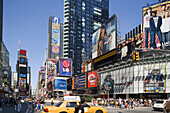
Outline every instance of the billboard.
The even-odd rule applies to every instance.
[[[86,86],[86,75],[84,73],[83,75],[75,76],[74,79],[74,89],[79,88],[85,88]]]
[[[27,73],[27,83],[30,84],[29,81],[30,83],[29,79],[30,81],[30,75],[31,74]]]
[[[170,16],[169,18],[170,11],[169,9],[170,5],[170,1],[166,1],[168,2],[160,2],[154,5],[143,8],[143,32],[144,30],[143,36],[144,42],[143,40],[144,46],[144,48],[149,48],[160,49],[165,48],[170,45],[169,40],[170,42],[170,37],[169,32],[170,34],[169,20]]]
[[[92,40],[92,59],[93,59],[106,53],[114,49],[115,47],[116,49],[116,32],[117,34],[116,25],[117,25],[116,22],[116,15],[113,15],[110,19],[99,28],[98,29],[97,31],[93,33]]]
[[[72,76],[72,63],[71,59],[61,58],[60,61],[60,75],[65,76]]]
[[[22,77],[26,77],[26,74],[19,74],[19,77],[24,78]]]
[[[19,85],[20,91],[25,91],[26,89],[26,78],[20,78],[19,76]]]
[[[26,50],[24,50],[20,49],[20,55],[22,55],[26,56]]]
[[[107,74],[104,75],[100,75],[103,76],[101,77],[105,79],[102,79],[101,80],[101,92],[104,92],[108,90],[109,88],[109,92],[110,94],[114,93],[114,82],[113,77],[112,79],[110,74],[107,75]]]
[[[45,67],[43,65],[41,68],[40,66],[40,71],[41,73],[45,73]]]
[[[51,53],[54,54],[59,55],[60,53],[60,19],[56,17],[53,16],[52,19],[52,30],[51,45]]]
[[[89,72],[88,75],[88,88],[91,87],[97,87],[97,78],[98,74],[97,76],[97,71],[91,71],[93,72]]]
[[[14,72],[13,75],[13,84],[16,84],[17,82],[18,73]]]
[[[144,92],[149,93],[164,93],[166,91],[166,87],[165,85],[166,81],[165,77],[166,73],[166,65],[162,65],[156,64],[158,65],[154,65],[144,66],[144,72],[145,76],[144,85]]]
[[[49,59],[48,57],[47,62],[47,74],[50,75],[55,75],[56,73],[55,74],[56,67],[56,63],[57,65],[58,60],[54,59]]]
[[[65,79],[55,79],[55,90],[66,90],[67,88],[67,83]]]
[[[27,63],[27,58],[21,57],[19,57],[19,67],[26,67]]]

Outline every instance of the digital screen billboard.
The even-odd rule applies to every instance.
[[[60,18],[54,17],[53,15],[52,20],[52,30],[51,45],[51,53],[54,54],[59,55],[60,53]]]
[[[72,63],[71,59],[61,58],[60,61],[60,75],[65,76],[72,76]]]
[[[114,81],[112,77],[110,76],[112,75],[108,75],[104,74],[106,75],[101,75],[103,76],[101,77],[105,79],[101,79],[101,92],[103,92],[107,91],[107,86],[109,88],[109,92],[110,94],[114,93]]]
[[[27,63],[27,58],[21,57],[19,57],[19,66],[22,67],[26,67]]]
[[[170,22],[169,24],[170,16],[169,18],[170,11],[169,9],[170,5],[170,1],[166,1],[168,2],[163,2],[150,6],[143,8],[143,32],[144,30],[143,36],[144,42],[143,40],[144,46],[142,47],[146,48],[163,49],[170,45],[169,40],[170,42]]]
[[[41,73],[45,73],[45,67],[43,65],[41,68],[40,66],[40,71]]]
[[[93,72],[89,72],[88,75],[88,88],[91,87],[97,87],[97,81],[98,79],[97,78],[98,74],[97,76],[97,71],[91,71]]]
[[[86,86],[86,75],[84,73],[83,75],[75,76],[74,79],[74,86],[75,90],[77,88],[85,88]]]
[[[166,72],[165,74],[166,67],[165,65],[161,65],[157,64],[159,65],[154,65],[144,66],[145,79],[144,82],[144,92],[149,93],[164,93],[166,87],[165,85],[166,81],[165,76]]]
[[[100,27],[97,31],[93,33],[92,40],[92,59],[93,59],[106,53],[114,49],[115,47],[116,49],[116,32],[117,34],[116,25],[117,25],[116,22],[116,15],[113,15],[109,20]]]
[[[19,74],[19,77],[23,78],[21,77],[26,77],[26,74]]]
[[[22,55],[26,56],[26,50],[24,50],[20,49],[20,55]]]
[[[19,83],[20,91],[25,91],[26,89],[26,78],[20,78],[19,76]]]
[[[65,79],[55,79],[55,90],[66,90],[67,88],[67,83]]]
[[[18,73],[13,72],[13,83],[16,84],[17,83]]]

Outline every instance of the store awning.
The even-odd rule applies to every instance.
[[[4,90],[0,90],[0,93],[9,94],[9,92]]]

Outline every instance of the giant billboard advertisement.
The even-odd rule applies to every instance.
[[[71,76],[72,74],[72,60],[71,59],[61,58],[60,61],[60,75],[63,76]]]
[[[26,91],[26,78],[23,78],[19,77],[19,87],[20,91]]]
[[[97,71],[91,71],[93,72],[89,72],[88,75],[88,88],[93,87],[97,87],[97,80],[98,82],[97,78],[98,74],[97,76]]]
[[[17,82],[18,77],[18,73],[14,72],[13,73],[13,84],[16,84]]]
[[[85,88],[86,86],[86,74],[82,74],[84,75],[75,76],[73,82],[74,80],[74,89],[79,88]]]
[[[55,79],[55,90],[66,90],[67,88],[67,83],[65,79]]]
[[[116,32],[117,34],[116,25],[117,25],[116,22],[116,15],[113,15],[110,19],[99,28],[98,29],[97,31],[93,33],[92,40],[92,59],[93,59],[106,53],[114,49],[115,47],[116,49],[116,34],[117,36]]]
[[[143,36],[144,40],[143,42],[144,48],[149,48],[160,49],[164,48],[163,49],[169,46],[170,46],[170,21],[169,23],[170,18],[169,13],[170,15],[170,1],[166,1],[168,2],[160,2],[154,5],[143,8],[143,32],[144,30]]]
[[[53,15],[52,20],[52,30],[51,45],[51,53],[54,54],[59,55],[60,53],[60,18],[54,17]]]
[[[166,73],[166,65],[162,65],[158,64],[156,65],[150,65],[144,66],[144,72],[145,76],[144,85],[144,92],[149,93],[164,93],[166,91],[166,87],[165,85],[166,81],[165,77]]]

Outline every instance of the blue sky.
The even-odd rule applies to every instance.
[[[16,71],[17,56],[17,52],[19,40],[21,41],[21,49],[23,49],[27,50],[29,63],[28,61],[28,63],[31,67],[32,79],[32,83],[33,89],[35,89],[37,84],[38,72],[43,64],[43,62],[45,54],[45,48],[47,48],[48,32],[48,20],[49,16],[53,15],[61,18],[61,22],[63,22],[64,14],[64,0],[4,0],[3,21],[3,40],[10,54],[10,64],[12,68],[12,72]],[[116,13],[119,18],[119,22],[120,26],[121,35],[123,38],[125,34],[137,26],[142,23],[142,7],[147,5],[147,3],[151,4],[156,2],[159,0],[110,0],[109,11],[109,16],[111,16]]]

